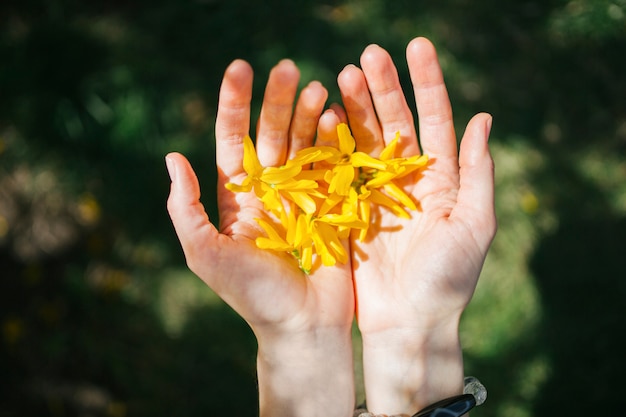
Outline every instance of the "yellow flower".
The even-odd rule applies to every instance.
[[[429,158],[425,155],[419,155],[408,158],[394,158],[395,153],[400,136],[398,131],[395,137],[382,151],[379,158],[386,165],[381,169],[362,169],[357,182],[353,184],[359,193],[358,209],[361,220],[369,226],[372,204],[385,207],[401,218],[411,218],[406,209],[416,210],[417,206],[410,196],[406,194],[398,184],[394,181],[426,166]],[[368,228],[360,229],[359,240],[365,240]],[[384,193],[378,190],[382,188]]]
[[[329,185],[328,193],[336,193],[341,196],[347,196],[350,189],[356,173],[356,168],[386,169],[386,165],[384,162],[374,158],[363,152],[354,152],[356,143],[347,125],[342,123],[337,126],[337,130],[339,141],[339,147],[327,161],[335,165],[325,178]]]
[[[316,203],[311,196],[322,197],[316,190],[319,184],[314,180],[297,176],[302,172],[302,165],[307,163],[305,159],[300,163],[292,162],[280,167],[263,167],[260,163],[250,136],[246,136],[243,141],[244,148],[243,167],[247,175],[240,185],[228,182],[225,187],[234,192],[248,192],[253,190],[257,196],[264,204],[265,209],[281,219],[285,214],[283,198],[294,202],[303,210],[308,213],[313,213],[316,209]]]
[[[331,214],[321,217],[314,217],[310,214],[303,213],[295,214],[295,210],[291,210],[287,216],[287,227],[281,224],[274,224],[262,219],[256,219],[267,235],[256,238],[256,243],[259,248],[291,253],[294,257],[298,259],[300,268],[308,273],[312,270],[314,252],[320,257],[323,265],[332,267],[336,262],[347,263],[348,255],[340,239],[347,237],[346,233],[340,233],[344,230],[349,232],[351,227],[364,227],[363,223],[354,216],[339,214]]]
[[[370,221],[372,206],[384,206],[399,217],[410,218],[408,210],[417,210],[416,202],[402,189],[396,180],[425,167],[428,161],[428,156],[420,155],[407,158],[395,157],[395,153],[400,136],[399,131],[377,158],[355,150],[356,142],[346,124],[339,124],[337,128],[339,147],[318,146],[302,149],[281,167],[264,167],[260,164],[251,139],[247,135],[244,139],[243,166],[246,176],[240,185],[229,183],[225,187],[234,192],[253,192],[275,219],[255,219],[266,234],[255,239],[258,248],[290,253],[298,260],[300,268],[308,274],[318,258],[322,265],[329,266],[347,262],[349,258],[342,240],[348,238],[352,230],[359,230],[359,239],[363,240],[367,234]]]

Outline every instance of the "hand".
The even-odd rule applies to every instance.
[[[258,365],[261,415],[313,416],[330,411],[339,415],[349,415],[354,403],[350,334],[354,308],[350,264],[319,268],[309,276],[304,275],[291,255],[258,249],[254,239],[264,233],[254,219],[267,215],[254,193],[232,193],[223,186],[230,181],[239,184],[246,175],[243,169],[243,139],[249,132],[253,73],[247,62],[236,60],[226,69],[220,93],[216,125],[216,154],[218,173],[218,206],[220,221],[219,231],[210,221],[199,199],[200,193],[198,181],[188,161],[181,154],[171,153],[166,158],[172,182],[168,209],[190,268],[248,322],[257,337],[259,345]],[[320,83],[313,82],[303,89],[293,111],[300,71],[291,61],[283,60],[270,72],[257,129],[257,154],[263,166],[280,166],[300,148],[311,146],[328,93]]]
[[[361,57],[362,70],[351,64],[340,73],[338,80],[348,120],[359,149],[375,156],[400,132],[399,156],[412,156],[422,151],[430,157],[427,170],[404,179],[404,189],[418,204],[419,209],[410,213],[412,218],[404,221],[383,208],[372,220],[366,241],[352,241],[353,267],[356,292],[358,325],[363,337],[364,372],[368,406],[371,412],[388,414],[414,412],[432,402],[457,393],[462,389],[463,372],[461,351],[458,341],[458,324],[462,312],[472,297],[485,256],[496,230],[493,197],[493,164],[487,145],[492,116],[478,113],[468,124],[458,153],[451,108],[434,46],[424,38],[416,38],[407,46],[407,59],[417,105],[420,138],[419,145],[412,115],[400,86],[396,69],[388,53],[376,44],[367,47]]]

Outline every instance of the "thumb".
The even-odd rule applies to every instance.
[[[474,116],[468,124],[460,145],[459,161],[460,167],[460,186],[457,198],[457,203],[451,215],[467,223],[480,239],[481,243],[488,246],[495,234],[496,228],[496,222],[494,202],[494,164],[488,148],[488,139],[491,127],[492,117],[486,113],[481,113]]]
[[[219,233],[210,221],[205,209],[200,200],[200,189],[197,177],[190,164],[184,156],[178,153],[171,153],[166,156],[166,164],[171,181],[171,187],[167,204],[167,208],[190,269],[200,276],[201,259],[208,260],[211,256],[210,249],[215,247]]]

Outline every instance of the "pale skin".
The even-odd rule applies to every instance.
[[[338,80],[348,120],[356,137],[361,137],[356,147],[375,155],[401,131],[401,156],[414,155],[423,152],[429,156],[430,164],[424,172],[406,179],[404,188],[420,206],[420,210],[412,212],[409,220],[400,219],[383,209],[372,222],[372,232],[364,242],[352,241],[352,265],[355,284],[356,313],[363,340],[365,387],[370,412],[392,414],[413,413],[433,402],[462,392],[463,365],[458,333],[460,316],[473,294],[488,249],[496,231],[493,188],[493,163],[487,144],[492,116],[482,113],[473,117],[467,126],[458,151],[450,103],[434,46],[425,38],[415,38],[407,47],[406,56],[416,100],[419,126],[419,141],[412,115],[399,83],[396,69],[389,54],[377,45],[368,45],[361,57],[361,69],[349,64],[340,74]]]
[[[312,144],[317,126],[319,144],[336,142],[335,126],[341,121],[349,121],[359,149],[376,156],[399,130],[402,137],[399,148],[403,157],[425,152],[432,160],[426,171],[406,178],[404,188],[421,206],[408,220],[401,220],[382,209],[373,219],[366,241],[350,240],[351,259],[349,264],[320,268],[306,277],[289,256],[265,251],[255,248],[253,239],[263,233],[253,219],[262,215],[262,208],[254,195],[229,192],[222,186],[229,181],[240,183],[245,174],[242,167],[242,139],[249,131],[252,70],[244,61],[234,61],[224,73],[216,125],[219,229],[210,222],[199,200],[199,183],[188,161],[180,153],[166,156],[173,187],[167,205],[190,267],[250,324],[259,342],[258,366],[261,416],[349,416],[354,404],[350,328],[355,311],[362,335],[366,394],[369,411],[377,413],[410,415],[434,401],[459,393],[462,388],[463,364],[457,329],[461,313],[471,298],[496,227],[493,203],[493,164],[487,145],[491,121],[489,114],[478,114],[468,123],[458,153],[451,108],[434,47],[426,39],[416,38],[407,46],[407,60],[416,98],[419,126],[419,141],[411,112],[399,84],[396,68],[386,50],[371,44],[361,56],[361,68],[349,64],[337,77],[345,110],[335,105],[321,116],[327,92],[319,83],[310,83],[301,93],[292,113],[299,73],[292,61],[281,61],[270,74],[257,131],[257,152],[263,165],[280,165],[297,150]]]
[[[258,373],[261,416],[348,416],[354,405],[354,390],[352,353],[350,341],[354,307],[353,289],[349,264],[319,269],[307,276],[290,255],[257,249],[254,239],[264,233],[254,219],[265,215],[262,205],[253,194],[230,192],[223,187],[228,182],[240,183],[245,175],[242,165],[242,140],[249,132],[253,73],[248,63],[237,59],[226,70],[220,91],[216,127],[216,155],[218,171],[218,207],[220,218],[219,229],[212,224],[199,200],[200,194],[199,183],[188,161],[180,153],[169,154],[166,159],[172,182],[168,209],[191,270],[207,283],[215,292],[247,321],[258,339]],[[300,73],[292,61],[283,60],[270,72],[256,134],[259,159],[264,166],[276,166],[284,163],[288,155],[313,143],[319,118],[327,97],[327,92],[321,84],[313,82],[303,89],[292,113]]]

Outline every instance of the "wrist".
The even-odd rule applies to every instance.
[[[350,328],[332,327],[299,332],[287,333],[264,332],[257,334],[258,344],[257,367],[258,376],[260,416],[289,416],[293,417],[306,416],[349,416],[354,406],[354,381],[351,336]]]
[[[363,342],[363,360],[366,397],[369,411],[375,413],[411,415],[426,406],[441,399],[462,393],[464,372],[462,355],[458,330],[458,320],[452,320],[435,326],[392,329],[372,334],[362,334]]]

